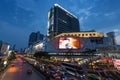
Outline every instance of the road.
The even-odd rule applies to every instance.
[[[5,69],[5,71],[1,77],[1,79],[0,80],[45,80],[45,78],[38,72],[27,63],[23,62],[24,61],[20,58],[15,59],[17,60],[12,61],[12,64],[15,66],[10,65],[7,69],[6,71]],[[29,69],[32,69],[32,74],[31,75],[27,74],[27,70]]]

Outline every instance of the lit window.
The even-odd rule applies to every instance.
[[[95,36],[97,34],[94,33],[93,35]]]
[[[92,34],[88,34],[91,36],[92,36]]]
[[[77,36],[77,34],[74,35]]]
[[[84,36],[84,34],[81,35]]]

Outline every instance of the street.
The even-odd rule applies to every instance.
[[[7,70],[5,70],[5,71],[1,77],[1,79],[0,80],[45,80],[43,76],[33,68],[27,63],[22,60],[21,58],[17,58],[17,59],[11,62],[12,64],[8,66]],[[30,69],[32,70],[32,74],[27,74],[27,70]]]

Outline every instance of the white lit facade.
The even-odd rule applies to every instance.
[[[45,50],[46,38],[45,36],[42,41],[37,42],[32,45],[31,44],[28,48],[27,47],[25,51],[27,54],[31,54],[31,55],[36,53],[37,52],[44,52]]]
[[[10,47],[11,46],[7,43],[4,43],[3,41],[0,52],[4,55],[7,55],[9,51]]]

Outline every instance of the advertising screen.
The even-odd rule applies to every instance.
[[[59,49],[79,49],[80,47],[80,39],[76,37],[60,37],[59,40]]]
[[[116,70],[120,70],[120,59],[113,59],[114,67],[118,69]]]

